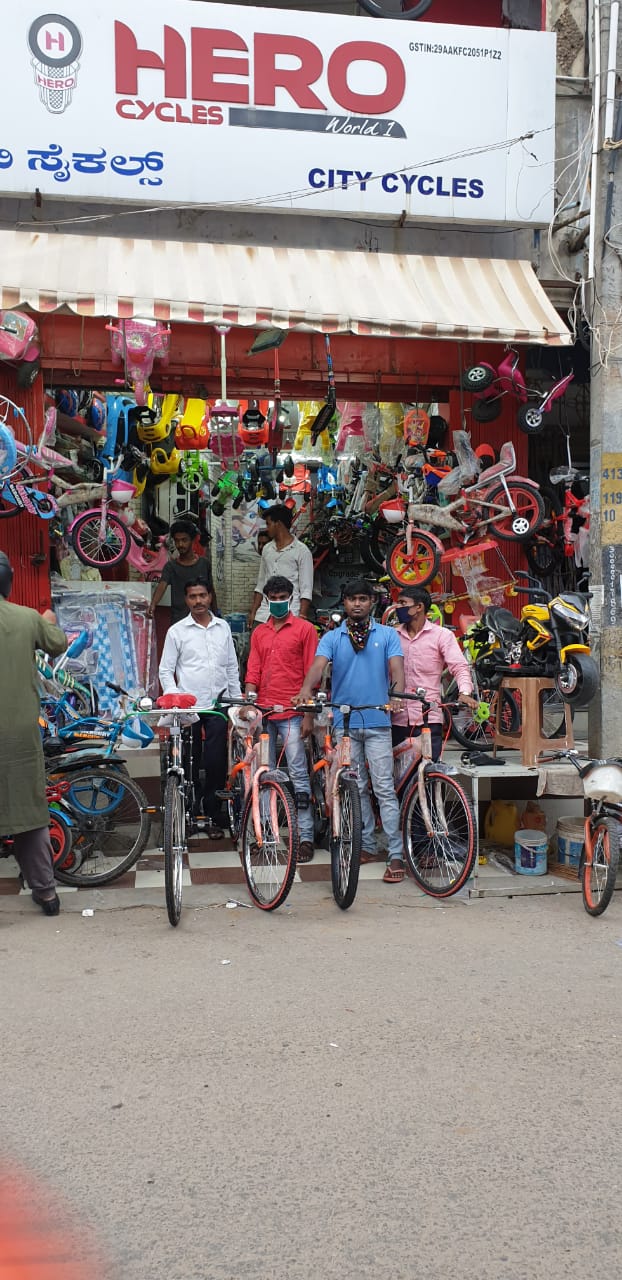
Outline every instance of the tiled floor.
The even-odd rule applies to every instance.
[[[244,876],[238,854],[231,841],[211,842],[199,838],[191,840],[183,875],[184,886],[211,883],[231,884],[244,883]],[[133,869],[109,886],[101,886],[102,892],[109,888],[146,889],[164,887],[163,855],[155,848],[146,851]],[[317,849],[312,863],[298,867],[295,878],[297,883],[324,881],[330,881],[330,858],[327,850]],[[0,895],[19,894],[18,866],[12,858],[1,858],[0,863]],[[363,865],[360,871],[360,880],[381,880],[384,872],[384,861]],[[81,890],[58,885],[59,893],[75,893]]]

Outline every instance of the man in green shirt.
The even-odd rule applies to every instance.
[[[171,626],[187,616],[189,612],[185,598],[185,587],[190,582],[202,582],[212,595],[212,610],[217,610],[210,562],[203,556],[198,556],[195,552],[193,544],[198,530],[189,521],[179,520],[172,524],[170,532],[174,542],[177,557],[170,560],[164,567],[160,581],[156,588],[148,613],[152,617],[168,586],[171,590]]]
[[[14,837],[13,853],[32,892],[33,899],[48,917],[58,915],[60,903],[56,893],[49,830],[49,812],[47,803],[44,758],[39,723],[40,704],[37,674],[34,655],[37,648],[55,657],[67,648],[67,637],[57,625],[54,613],[48,609],[41,615],[35,610],[8,603],[13,573],[8,557],[0,552],[0,741],[0,834]]]

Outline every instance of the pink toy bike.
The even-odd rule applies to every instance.
[[[564,395],[574,375],[570,373],[558,381],[546,392],[541,392],[527,386],[519,365],[519,353],[510,347],[497,369],[484,361],[467,369],[461,379],[463,389],[475,394],[472,410],[474,420],[484,423],[496,420],[501,412],[502,400],[507,394],[519,401],[517,420],[519,428],[529,435],[540,431],[544,424],[544,417],[555,401]]]
[[[134,485],[115,478],[115,469],[106,472],[104,484],[98,487],[101,496],[99,505],[80,512],[69,527],[68,534],[75,553],[84,564],[93,568],[113,568],[125,559],[148,580],[159,580],[168,556],[166,538],[157,539],[154,547],[148,543],[149,529],[143,522],[136,519],[131,523],[122,513],[135,495],[136,490]]]
[[[163,364],[167,364],[170,347],[170,327],[157,320],[146,320],[132,319],[119,321],[118,325],[109,324],[107,328],[110,332],[113,363],[124,368],[125,374],[124,382],[132,382],[137,405],[145,406],[149,380],[156,358]]]

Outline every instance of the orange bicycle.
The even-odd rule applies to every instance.
[[[280,707],[258,707],[254,699],[233,699],[218,704],[227,711],[230,723],[228,743],[228,774],[226,787],[220,796],[226,801],[232,838],[237,842],[248,889],[253,901],[263,910],[273,910],[283,904],[290,890],[295,876],[299,844],[299,833],[295,806],[285,770],[271,768],[269,754],[269,735],[262,731],[264,716],[284,709]],[[251,717],[241,715],[243,709],[249,709],[254,713]]]

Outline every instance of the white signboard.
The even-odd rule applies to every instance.
[[[2,63],[3,117],[0,129],[0,190],[80,199],[248,208],[478,222],[546,223],[553,212],[555,38],[552,34],[374,19],[174,0],[59,0],[62,13],[47,12],[41,4],[20,0],[3,26]]]

